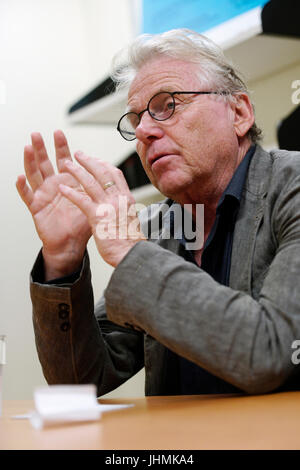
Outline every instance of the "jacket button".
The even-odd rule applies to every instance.
[[[60,319],[64,319],[68,318],[70,309],[70,307],[69,305],[64,303],[60,303],[58,306],[59,308],[59,312],[58,314]]]
[[[67,311],[59,311],[59,314],[58,315],[60,319],[67,319],[69,316],[69,312]]]
[[[61,331],[66,332],[71,328],[71,326],[69,322],[63,322],[60,327]]]
[[[60,303],[59,305],[58,303],[59,310],[62,311],[69,311],[70,307],[69,304],[64,303]]]

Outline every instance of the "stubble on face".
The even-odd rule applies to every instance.
[[[211,95],[199,95],[191,98],[186,106],[178,107],[172,117],[168,120],[160,122],[155,121],[148,115],[142,118],[139,137],[137,144],[137,150],[144,168],[151,182],[165,195],[181,203],[192,201],[203,202],[209,198],[217,198],[219,193],[223,192],[235,168],[235,163],[231,156],[235,153],[236,140],[229,116],[230,109],[223,100]],[[131,109],[138,112],[146,108],[149,100],[152,96],[160,91],[213,91],[201,85],[196,74],[196,65],[185,62],[163,57],[159,57],[144,65],[139,72],[130,89],[128,102]],[[151,155],[162,152],[171,154],[168,158],[163,158],[152,165],[148,162]]]

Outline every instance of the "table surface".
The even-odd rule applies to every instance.
[[[105,404],[130,403],[136,406],[104,413],[99,421],[77,424],[58,425],[40,430],[34,429],[28,420],[11,419],[13,415],[26,413],[34,406],[32,401],[4,401],[2,417],[0,417],[0,449],[100,449],[171,450],[180,449],[184,450],[215,449],[300,449],[300,391],[255,396],[210,396],[206,395],[157,397],[126,399],[103,399],[99,401]]]

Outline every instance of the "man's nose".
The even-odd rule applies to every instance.
[[[136,138],[144,143],[148,143],[152,140],[159,139],[165,134],[162,127],[161,122],[154,119],[150,116],[149,112],[146,111],[141,117],[141,119],[138,125],[135,130]]]

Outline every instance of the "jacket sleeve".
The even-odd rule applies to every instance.
[[[274,390],[283,384],[295,374],[299,376],[299,367],[291,361],[293,350],[292,343],[300,337],[300,175],[281,192],[274,205],[271,220],[273,235],[277,243],[277,249],[265,277],[259,296],[255,299],[247,293],[221,285],[201,269],[162,247],[150,242],[139,242],[122,261],[113,274],[105,293],[107,314],[111,320],[121,325],[126,322],[143,329],[147,333],[176,353],[199,365],[215,375],[249,393],[264,393]]]
[[[96,383],[99,396],[116,388],[140,370],[144,366],[143,349],[143,335],[138,332],[124,326],[117,325],[107,319],[105,308],[105,301],[103,296],[95,307],[91,282],[91,277],[88,254],[85,255],[79,277],[75,282],[56,285],[44,284],[38,281],[38,275],[42,270],[43,259],[40,252],[32,271],[30,282],[30,290],[33,309],[33,321],[37,350],[45,378],[49,384],[59,384]]]

